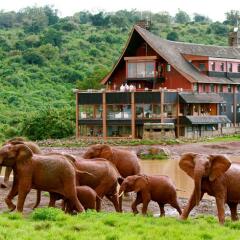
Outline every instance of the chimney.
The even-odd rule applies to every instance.
[[[229,33],[229,38],[228,40],[229,46],[236,47],[240,47],[240,31],[238,27],[235,27],[233,31]]]

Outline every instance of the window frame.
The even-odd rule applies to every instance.
[[[145,79],[145,78],[147,79],[156,78],[156,61],[152,61],[153,60],[149,61],[127,61],[126,64],[127,65],[126,68],[127,69],[126,74],[127,79]],[[139,76],[138,69],[138,65],[141,66],[139,65],[144,64],[144,76]],[[148,75],[147,77],[147,65],[149,65],[152,64],[153,66],[153,74],[152,76]],[[133,76],[129,76],[129,68],[130,70],[129,66],[130,64],[135,65],[134,69],[134,73],[135,72]]]

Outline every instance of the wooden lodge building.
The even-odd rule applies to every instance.
[[[111,71],[101,82],[107,87],[100,91],[89,90],[87,91],[75,90],[76,96],[76,133],[77,137],[83,136],[104,137],[159,138],[164,136],[197,138],[197,137],[236,133],[240,122],[240,34],[237,29],[229,35],[230,46],[223,47],[170,41],[161,38],[153,34],[144,28],[136,25],[132,31],[120,58]]]

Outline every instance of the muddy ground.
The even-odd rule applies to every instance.
[[[185,152],[192,152],[210,154],[225,154],[233,156],[237,158],[240,157],[240,142],[234,142],[230,143],[224,143],[214,144],[210,143],[206,144],[195,143],[191,144],[184,144],[165,146],[161,146],[169,151],[172,160],[179,158],[180,155]],[[193,216],[200,214],[212,214],[216,215],[216,207],[214,199],[201,200],[201,204],[192,211],[191,214]],[[72,154],[82,154],[85,150],[85,148],[54,148],[43,148],[43,152],[62,152]],[[31,212],[36,199],[36,191],[32,190],[28,195],[25,203],[24,212],[27,214]],[[0,189],[0,212],[8,211],[5,202],[4,204],[4,199],[10,189]],[[124,212],[131,212],[131,203],[135,197],[133,193],[131,196],[125,197],[124,196],[123,207]],[[115,211],[112,205],[107,199],[103,199],[102,204],[102,211]],[[149,212],[157,216],[159,213],[159,209],[157,203],[151,202],[148,208]],[[171,216],[177,216],[178,214],[174,208],[173,210],[170,206],[166,205],[165,209],[166,215]],[[43,192],[42,195],[42,199],[39,207],[47,206],[49,199],[48,194]],[[121,147],[137,152],[140,148],[144,148],[144,146],[139,146],[135,147]],[[181,208],[185,207],[188,199],[181,198],[179,200]],[[226,215],[231,215],[228,208],[226,205]],[[58,202],[56,207],[60,207],[60,202]],[[141,209],[141,204],[138,208]],[[14,201],[16,202],[16,198]]]

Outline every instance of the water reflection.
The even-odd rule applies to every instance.
[[[156,160],[143,160],[145,161],[141,161],[142,172],[147,174],[150,175],[155,175],[153,174],[160,175],[166,175],[170,177],[175,183],[178,190],[179,189],[183,191],[178,191],[178,196],[180,197],[184,197],[189,198],[192,192],[194,184],[192,179],[184,172],[180,169],[179,164],[178,165],[179,160],[160,160],[162,161]],[[233,156],[229,157],[232,161],[239,161],[240,163],[240,156]],[[204,196],[205,200],[211,197],[206,194]]]

